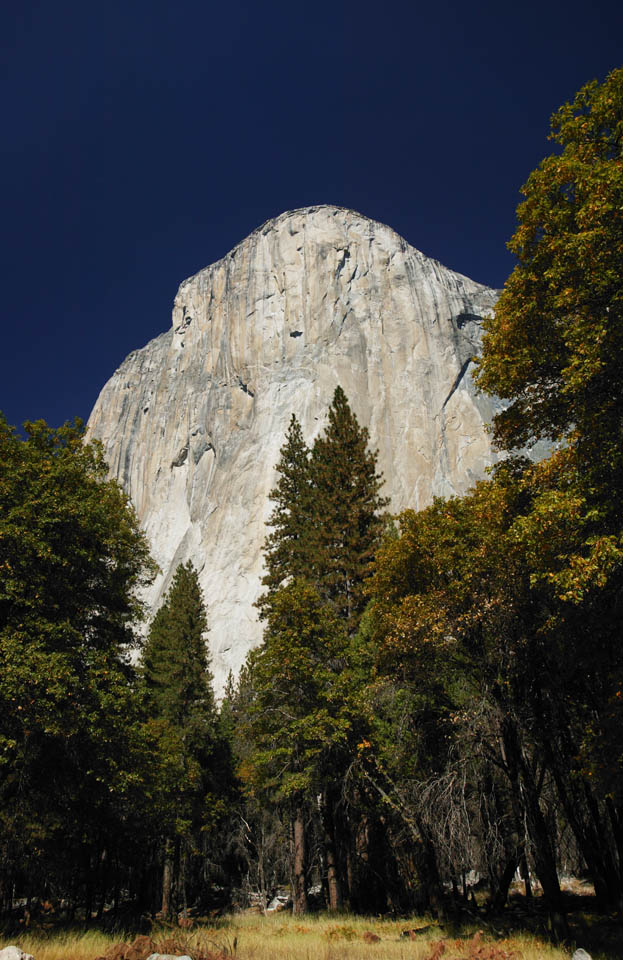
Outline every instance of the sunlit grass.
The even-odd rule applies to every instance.
[[[321,917],[299,919],[288,916],[278,915],[274,917],[243,917],[231,919],[228,934],[237,938],[237,953],[241,960],[372,960],[424,960],[431,955],[433,945],[442,939],[446,941],[444,960],[468,955],[467,941],[477,930],[476,926],[463,932],[461,945],[441,927],[423,919],[395,921],[347,916],[336,918]],[[544,944],[532,937],[515,938],[504,947],[510,952],[513,948],[517,953],[517,960],[568,960],[568,953]],[[414,941],[400,936],[404,930],[428,926]],[[367,933],[380,937],[378,942],[366,942],[363,936]]]
[[[325,915],[298,918],[282,913],[273,916],[251,915],[234,915],[190,931],[154,928],[150,937],[157,943],[171,939],[175,941],[177,954],[186,953],[192,957],[203,956],[235,957],[239,960],[427,960],[440,940],[446,941],[442,960],[486,956],[469,943],[478,926],[462,929],[460,939],[435,923],[421,918],[400,921],[348,916],[330,917]],[[47,935],[25,932],[16,938],[0,940],[0,947],[14,942],[37,960],[95,960],[121,941],[132,942],[132,935],[108,935],[93,931],[82,933],[51,933]],[[482,942],[485,948],[496,943],[500,960],[505,960],[505,955],[517,960],[569,960],[569,950],[556,948],[530,935],[518,935],[499,942],[489,938],[485,931]],[[415,940],[401,938],[402,931],[428,926]]]
[[[48,933],[32,932],[25,932],[16,937],[0,937],[0,947],[4,947],[10,944],[18,945],[25,953],[31,954],[36,960],[93,960],[97,957],[102,955],[116,942],[124,937],[112,937],[106,934],[94,930],[85,932],[67,931],[56,931]]]

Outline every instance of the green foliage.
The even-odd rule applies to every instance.
[[[492,319],[485,324],[486,333],[477,381],[482,388],[511,401],[509,407],[495,418],[495,435],[502,447],[517,447],[543,437],[558,440],[571,434],[587,444],[586,454],[617,455],[623,414],[623,396],[620,373],[623,344],[623,158],[623,69],[613,71],[601,86],[594,81],[581,89],[572,104],[566,104],[553,116],[551,137],[562,148],[560,153],[545,158],[523,188],[525,199],[518,209],[519,226],[509,245],[519,262],[505,286]]]
[[[349,636],[356,631],[366,600],[362,587],[369,575],[384,520],[378,515],[387,502],[377,495],[382,481],[376,470],[376,454],[368,451],[368,431],[360,427],[341,387],[336,388],[328,414],[327,430],[314,443],[311,456],[293,415],[277,468],[278,482],[270,497],[276,506],[269,520],[272,529],[266,541],[267,591],[258,603],[266,626],[263,647],[249,658],[249,671],[255,700],[251,725],[255,750],[243,767],[246,780],[263,784],[276,798],[319,789],[321,771],[332,763],[334,772],[341,769],[336,756],[346,750],[352,719],[352,691],[348,688]]]
[[[313,515],[309,533],[310,551],[310,576],[317,585],[321,595],[331,602],[350,633],[355,631],[366,603],[364,584],[371,572],[374,555],[384,527],[384,518],[381,513],[388,501],[378,496],[383,479],[376,469],[377,454],[368,449],[369,434],[366,428],[361,428],[341,388],[337,386],[328,413],[327,430],[314,443],[311,461],[313,492]]]
[[[525,822],[539,877],[553,903],[558,895],[552,840],[540,805],[544,782],[554,790],[603,898],[615,896],[619,884],[612,854],[616,841],[605,812],[610,809],[616,825],[623,794],[620,745],[613,735],[615,717],[621,718],[620,693],[623,677],[618,628],[620,585],[614,575],[602,586],[593,584],[581,597],[561,591],[561,572],[568,574],[568,559],[583,541],[587,522],[580,499],[568,483],[568,462],[574,456],[568,449],[539,464],[509,460],[498,469],[493,480],[480,484],[461,500],[438,501],[421,513],[407,512],[400,517],[401,537],[387,542],[380,552],[372,585],[377,645],[376,760],[408,792],[409,782],[426,780],[471,764],[471,777],[480,778],[491,762],[505,775],[510,822],[514,824],[508,856],[524,842],[521,824]],[[406,729],[411,740],[411,755],[404,747]]]
[[[269,588],[258,603],[262,617],[267,615],[273,593],[293,578],[305,579],[315,586],[320,596],[331,605],[350,633],[355,631],[366,602],[363,586],[371,572],[375,549],[385,524],[381,512],[388,502],[379,496],[382,479],[376,470],[377,454],[368,450],[368,431],[360,426],[341,388],[337,386],[328,413],[328,424],[324,433],[315,440],[311,453],[304,442],[298,421],[293,415],[277,467],[278,481],[270,495],[275,507],[268,522],[271,529],[265,544],[266,575],[263,582]]]
[[[272,527],[266,542],[266,591],[258,603],[265,626],[263,646],[250,655],[239,686],[238,701],[245,700],[244,712],[238,718],[236,740],[247,744],[239,753],[240,772],[254,803],[259,799],[274,807],[283,804],[289,811],[296,835],[294,864],[296,910],[305,910],[305,819],[315,807],[320,811],[332,910],[340,908],[339,861],[350,838],[338,837],[340,784],[362,740],[366,722],[358,701],[363,663],[355,636],[367,600],[364,590],[384,522],[379,514],[387,502],[378,495],[382,479],[376,470],[376,454],[368,451],[368,431],[360,427],[340,387],[336,389],[328,414],[328,426],[309,452],[297,421],[293,416],[277,468],[278,482],[270,497],[276,505],[268,523]]]
[[[148,702],[158,716],[170,727],[183,731],[187,744],[198,745],[203,738],[203,731],[214,724],[215,708],[211,674],[209,669],[206,642],[208,628],[206,612],[196,570],[190,560],[186,565],[180,564],[176,569],[170,589],[152,622],[143,655],[143,666]]]
[[[177,567],[170,588],[152,622],[143,653],[142,667],[147,713],[147,730],[157,744],[159,756],[158,809],[160,825],[159,832],[164,851],[163,910],[167,912],[185,904],[189,894],[199,895],[210,876],[203,858],[217,860],[223,855],[215,850],[215,830],[225,817],[234,789],[230,750],[226,739],[227,729],[222,729],[216,708],[206,642],[208,628],[206,611],[196,569],[190,561]]]
[[[51,878],[80,878],[79,865],[103,844],[124,861],[135,839],[141,836],[151,754],[140,723],[140,705],[126,650],[138,641],[133,628],[142,611],[135,590],[153,574],[147,547],[129,503],[117,484],[106,479],[106,468],[98,446],[85,443],[80,422],[53,431],[41,421],[25,424],[25,442],[1,419],[0,424],[0,798],[0,867],[11,875],[18,860],[33,882],[44,873]]]
[[[304,581],[295,580],[274,594],[267,617],[263,646],[252,654],[249,662],[253,686],[253,695],[246,728],[253,739],[254,751],[242,766],[242,775],[254,789],[277,800],[290,798],[322,788],[322,775],[330,764],[329,757],[346,742],[350,726],[347,689],[342,671],[345,642],[344,625],[311,585]]]
[[[149,729],[158,744],[162,762],[161,789],[164,800],[164,818],[169,831],[194,843],[198,832],[221,812],[217,786],[218,772],[212,768],[218,742],[217,715],[206,646],[207,617],[196,570],[190,561],[176,569],[171,586],[152,622],[144,650],[142,664]]]
[[[613,787],[623,767],[618,742],[605,732],[621,719],[620,701],[623,669],[616,634],[623,577],[623,396],[620,373],[623,355],[623,68],[613,71],[602,84],[590,83],[552,117],[552,137],[561,150],[543,161],[524,187],[525,200],[518,209],[519,227],[509,246],[519,259],[486,330],[478,381],[482,388],[510,400],[509,407],[495,418],[495,436],[500,445],[509,449],[542,438],[565,442],[563,448],[530,472],[535,485],[530,509],[516,524],[515,535],[526,555],[533,591],[547,598],[546,630],[560,657],[569,686],[585,671],[592,679],[591,691],[578,692],[579,703],[593,710],[594,722],[584,721],[582,756],[601,755],[600,774]]]
[[[310,451],[304,441],[299,421],[292,414],[285,442],[280,452],[280,459],[276,467],[278,478],[276,486],[269,495],[274,507],[268,521],[270,532],[265,541],[264,556],[266,571],[263,583],[270,591],[276,589],[290,578],[297,576],[305,576],[308,571],[309,555],[308,537],[313,521],[313,498],[309,459]]]

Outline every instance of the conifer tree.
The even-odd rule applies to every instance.
[[[327,785],[338,782],[349,763],[357,724],[348,682],[349,637],[355,633],[365,604],[364,586],[384,522],[379,514],[387,502],[379,496],[381,478],[376,469],[377,454],[368,450],[368,431],[361,428],[342,389],[337,387],[329,410],[327,428],[309,453],[297,420],[293,415],[277,469],[279,480],[270,497],[276,505],[269,521],[272,528],[266,543],[266,591],[258,603],[266,627],[263,647],[249,659],[256,708],[251,711],[250,733],[255,744],[244,764],[243,776],[249,784],[277,802],[289,801],[293,840],[295,911],[305,910],[304,884],[307,811],[322,797],[323,840],[330,908],[338,910],[341,903],[335,810],[342,792]]]
[[[266,572],[263,582],[270,592],[282,585],[287,579],[297,576],[306,576],[308,572],[308,537],[310,526],[313,521],[311,496],[310,451],[304,440],[300,424],[293,413],[285,440],[280,452],[280,459],[276,467],[278,478],[276,486],[268,496],[275,505],[268,521],[271,531],[266,538],[264,556]]]
[[[144,673],[148,698],[160,716],[173,726],[183,728],[188,742],[196,726],[202,731],[207,720],[213,723],[215,714],[214,696],[206,646],[208,627],[206,611],[197,574],[192,562],[178,565],[170,588],[152,623],[143,656]]]
[[[377,471],[377,453],[368,450],[369,430],[360,426],[342,388],[337,386],[328,413],[328,425],[325,432],[314,443],[311,460],[314,514],[309,531],[309,554],[313,579],[321,595],[330,601],[351,634],[356,630],[366,602],[363,585],[370,573],[376,547],[380,541],[384,520],[381,512],[389,501],[379,496],[382,478]]]
[[[253,750],[243,761],[241,771],[253,795],[285,808],[290,816],[293,845],[294,911],[299,914],[306,911],[306,826],[312,801],[322,790],[327,772],[335,773],[334,756],[340,752],[349,735],[351,724],[345,677],[338,667],[345,647],[344,625],[308,582],[295,579],[272,595],[266,616],[265,642],[260,649],[252,651],[248,662],[252,679],[252,690],[242,732],[253,742]]]
[[[380,540],[384,522],[382,512],[388,501],[378,495],[383,479],[377,471],[377,453],[368,449],[369,432],[360,426],[342,388],[337,386],[328,413],[328,425],[324,434],[317,438],[310,453],[297,420],[293,414],[277,468],[278,481],[269,498],[276,504],[268,522],[271,529],[265,544],[266,573],[263,582],[268,589],[258,603],[262,617],[266,617],[274,591],[295,578],[308,581],[331,606],[352,634],[356,629],[365,604],[363,585],[370,572],[375,549]]]
[[[146,697],[150,715],[149,726],[159,745],[163,764],[164,854],[162,912],[168,916],[172,911],[174,890],[185,908],[188,874],[193,856],[199,853],[201,832],[211,818],[209,795],[218,806],[218,771],[214,769],[214,758],[218,753],[217,716],[205,639],[207,628],[206,612],[196,570],[191,561],[177,567],[171,587],[154,618],[144,650],[143,669]]]

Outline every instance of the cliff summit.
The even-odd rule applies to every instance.
[[[88,435],[102,440],[110,470],[131,496],[161,571],[147,598],[155,610],[179,562],[192,559],[198,570],[209,613],[212,662],[217,686],[222,686],[230,669],[237,672],[248,650],[262,638],[254,603],[260,591],[262,548],[275,466],[291,414],[295,413],[309,442],[324,427],[324,417],[336,385],[341,384],[362,425],[369,427],[372,448],[377,448],[392,511],[426,506],[435,495],[463,494],[496,458],[485,429],[495,410],[491,399],[476,394],[471,377],[472,360],[480,350],[481,318],[491,312],[498,293],[428,259],[388,227],[349,210],[332,206],[314,206],[288,212],[262,225],[223,258],[182,283],[174,302],[171,328],[126,359],[102,390],[88,423]]]

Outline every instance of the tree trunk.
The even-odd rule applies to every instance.
[[[86,865],[85,888],[85,902],[84,913],[85,927],[89,927],[92,919],[94,883],[95,880],[94,871],[90,854],[87,854],[85,858]]]
[[[526,858],[525,849],[521,856],[520,869],[520,873],[524,883],[526,899],[532,899],[532,889],[527,858]]]
[[[620,882],[619,889],[619,899],[618,908],[621,913],[623,910],[623,820],[620,808],[618,810],[611,796],[606,797],[606,807],[615,841],[618,858],[618,869]]]
[[[489,910],[494,915],[502,911],[507,901],[509,888],[518,865],[520,861],[520,850],[515,850],[506,863],[500,877],[497,881],[496,886],[491,891],[491,898]]]
[[[595,887],[596,896],[602,907],[607,908],[616,904],[621,895],[621,882],[616,869],[602,822],[598,814],[598,809],[589,786],[583,783],[583,795],[578,795],[574,785],[569,776],[569,768],[561,763],[561,754],[564,763],[565,757],[563,752],[557,753],[550,743],[547,755],[549,764],[563,809],[573,832]]]
[[[618,906],[623,898],[623,874],[617,865],[612,842],[613,836],[604,823],[598,803],[593,791],[584,777],[576,781],[569,775],[578,752],[578,746],[572,732],[572,724],[561,702],[552,703],[540,692],[535,702],[535,710],[541,730],[547,730],[549,735],[542,737],[541,744],[555,783],[562,806],[594,884],[597,899],[604,910]],[[610,817],[610,826],[614,826]]]
[[[325,857],[327,872],[326,881],[327,879],[328,908],[331,913],[342,909],[342,896],[335,836],[335,825],[333,813],[333,799],[330,791],[324,794],[321,810],[323,824]]]
[[[329,899],[328,908],[330,912],[335,912],[340,910],[342,906],[341,888],[339,880],[335,847],[333,844],[327,844],[325,849],[326,851],[327,873],[327,882]]]
[[[169,918],[172,913],[172,895],[173,873],[174,843],[170,838],[165,841],[162,887],[162,897],[161,912],[164,918]]]
[[[179,888],[181,885],[181,891],[182,913],[184,919],[188,918],[187,895],[186,883],[187,875],[187,842],[182,840],[180,858],[180,864],[178,872],[178,905],[179,903]]]
[[[306,844],[304,810],[301,803],[297,803],[294,810],[292,825],[293,849],[293,915],[302,915],[308,910],[306,887]]]
[[[108,854],[106,849],[104,848],[99,858],[100,870],[99,895],[99,902],[96,917],[98,924],[102,920],[105,908],[106,900],[106,896],[108,888],[108,882],[110,871],[110,863]]]
[[[433,915],[443,920],[446,915],[446,907],[444,891],[438,869],[436,852],[434,844],[420,819],[416,815],[415,820],[419,831],[419,858],[422,878],[429,907]]]
[[[531,765],[525,753],[520,730],[515,720],[507,716],[502,725],[502,750],[509,778],[521,801],[526,817],[527,832],[532,842],[535,870],[543,889],[544,897],[548,905],[549,929],[554,939],[558,941],[570,936],[564,909],[556,865],[556,857],[551,835],[539,804],[541,784],[537,784]]]
[[[265,830],[263,822],[260,827],[260,835],[257,847],[258,877],[258,885],[262,910],[265,910],[268,905],[268,899],[267,888],[264,865],[265,837]]]

